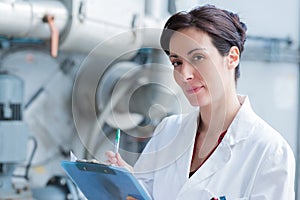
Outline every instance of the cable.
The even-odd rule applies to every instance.
[[[30,136],[29,139],[31,139],[33,142],[33,147],[32,152],[30,156],[28,164],[25,167],[25,174],[23,175],[13,175],[13,177],[17,177],[27,179],[25,180],[29,180],[29,175],[28,177],[30,166],[31,168],[32,161],[36,151],[38,144],[36,138],[32,136]]]

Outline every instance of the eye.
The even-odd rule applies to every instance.
[[[204,56],[197,54],[199,55],[194,55],[192,58],[193,61],[196,61],[203,60]]]
[[[182,59],[180,59],[176,56],[172,56],[171,58],[170,56],[170,61],[174,68],[182,65],[183,61],[182,63]]]
[[[172,64],[174,67],[177,67],[181,65],[183,63],[180,61],[173,61]]]

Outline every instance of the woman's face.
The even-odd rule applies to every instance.
[[[212,44],[211,39],[207,33],[195,28],[186,28],[174,33],[170,40],[170,53],[169,57],[171,62],[174,67],[174,77],[176,82],[182,89],[192,106],[198,106],[202,107],[210,105],[214,102],[224,100],[226,93],[235,87],[234,80],[234,68],[232,69],[229,65],[231,56],[221,56],[216,47]]]

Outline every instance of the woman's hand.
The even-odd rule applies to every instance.
[[[111,151],[106,151],[108,152],[105,152],[106,157],[107,155],[108,160],[107,160],[110,164],[126,168],[126,169],[132,173],[133,173],[133,167],[131,166],[123,160],[119,153],[115,154],[115,153]],[[135,198],[130,196],[128,196],[127,195],[126,200],[139,200]]]
[[[131,166],[123,160],[119,153],[115,154],[115,153],[111,151],[106,151],[108,152],[105,152],[106,157],[107,155],[108,160],[107,160],[110,164],[115,165],[117,166],[126,168],[129,172],[133,173],[134,171],[133,172],[133,167]]]

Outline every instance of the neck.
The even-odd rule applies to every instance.
[[[213,102],[209,105],[200,108],[200,114],[201,118],[198,129],[203,133],[204,132],[214,138],[218,138],[219,134],[227,130],[237,113],[240,107],[240,104],[237,96],[236,95],[233,95],[229,96],[225,96],[218,100]]]

